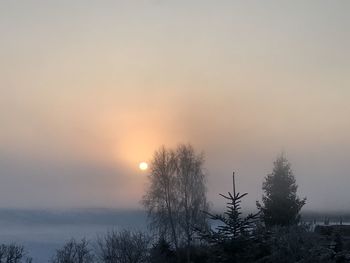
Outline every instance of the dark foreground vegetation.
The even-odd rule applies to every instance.
[[[261,203],[257,201],[257,213],[244,216],[241,212],[241,201],[248,194],[236,192],[235,186],[232,193],[221,195],[227,206],[223,214],[211,214],[206,197],[206,188],[203,167],[204,160],[202,154],[197,154],[190,145],[180,145],[175,149],[162,148],[155,153],[151,167],[149,187],[142,201],[150,220],[150,232],[133,231],[125,230],[117,232],[110,232],[96,240],[70,240],[52,256],[51,263],[88,263],[92,262],[111,263],[178,263],[182,262],[205,263],[225,262],[232,263],[246,262],[275,263],[304,263],[319,262],[323,263],[350,262],[350,232],[348,226],[314,226],[302,222],[300,212],[306,201],[305,197],[300,199],[297,194],[297,185],[289,163],[283,154],[276,159],[272,173],[266,176],[262,188],[264,193]],[[23,247],[15,245],[1,245],[0,250],[0,263],[32,262],[25,252]]]

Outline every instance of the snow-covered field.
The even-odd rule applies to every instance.
[[[126,228],[131,229],[137,229],[146,230],[146,217],[144,213],[139,211],[121,211],[111,210],[95,209],[93,210],[69,211],[42,211],[20,210],[0,210],[0,243],[15,243],[23,245],[28,253],[34,260],[34,262],[42,263],[47,262],[54,253],[56,249],[60,247],[68,240],[72,238],[80,239],[85,238],[91,241],[92,247],[97,237],[103,235],[108,231]]]

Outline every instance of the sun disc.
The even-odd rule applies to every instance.
[[[141,162],[139,165],[139,169],[143,171],[144,171],[148,169],[148,164],[145,162]]]

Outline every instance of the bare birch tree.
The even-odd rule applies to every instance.
[[[143,198],[143,204],[147,210],[151,221],[151,229],[157,230],[160,237],[169,240],[169,238],[177,251],[178,248],[178,236],[177,217],[178,203],[176,190],[176,179],[175,175],[176,169],[176,165],[175,154],[173,150],[166,149],[165,147],[161,147],[154,155],[153,160],[150,167],[151,171],[149,176],[150,186],[146,194]]]
[[[189,263],[190,257],[190,250],[193,240],[194,230],[194,226],[199,227],[206,225],[206,221],[201,211],[206,211],[208,207],[206,196],[205,176],[203,170],[204,159],[202,154],[197,154],[191,145],[179,145],[175,150],[162,148],[155,152],[153,160],[151,164],[150,181],[149,189],[143,199],[143,203],[151,219],[151,227],[158,232],[159,236],[172,243],[177,252],[180,246],[185,247],[187,252],[187,260]]]
[[[176,164],[177,184],[179,195],[179,221],[178,221],[181,231],[184,235],[184,241],[186,249],[186,256],[187,262],[190,262],[190,250],[193,239],[195,233],[194,226],[202,228],[206,228],[206,219],[202,212],[208,210],[208,205],[206,197],[205,175],[203,171],[203,167],[204,159],[203,154],[196,154],[192,146],[190,145],[179,145],[176,150]]]

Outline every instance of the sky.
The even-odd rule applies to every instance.
[[[249,193],[243,205],[253,210],[256,201],[261,199],[261,185],[266,175],[272,171],[273,160],[283,151],[291,163],[299,188],[299,195],[307,198],[306,210],[331,211],[350,211],[349,171],[350,155],[350,51],[350,1],[244,1],[173,1],[169,0],[117,1],[38,1],[0,1],[0,207],[15,208],[69,208],[82,207],[141,208],[140,201],[147,187],[147,174],[138,170],[139,161],[151,161],[154,151],[163,145],[173,147],[180,143],[191,143],[197,151],[205,153],[205,171],[207,175],[208,198],[214,208],[223,206],[224,202],[218,194],[230,191],[232,170],[236,171],[238,191]]]

